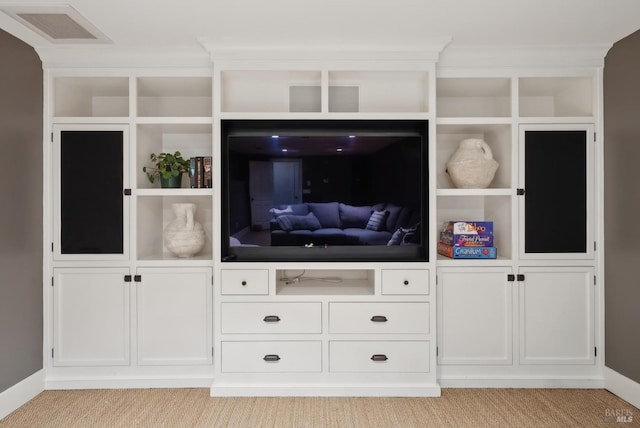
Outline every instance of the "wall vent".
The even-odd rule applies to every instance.
[[[67,4],[63,6],[37,7],[11,7],[3,9],[3,11],[30,29],[43,37],[53,43],[59,44],[68,43],[110,43],[111,41],[101,32],[78,12]]]

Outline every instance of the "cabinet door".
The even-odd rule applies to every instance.
[[[440,268],[437,273],[439,286],[438,295],[438,364],[512,364],[513,282],[509,281],[510,268],[497,267],[493,268],[484,267],[482,268]]]
[[[519,284],[520,306],[520,364],[593,364],[595,360],[594,329],[594,270],[589,267],[546,267],[523,267],[519,269],[524,278]]]
[[[124,190],[128,185],[128,167],[125,161],[128,157],[128,136],[127,127],[112,125],[59,125],[54,128],[54,167],[55,257],[60,260],[100,259],[105,260],[119,260],[128,258],[128,211],[129,197],[124,195]]]
[[[519,200],[520,222],[520,257],[532,259],[578,259],[593,258],[593,210],[593,166],[594,134],[592,125],[527,125],[520,128],[520,188],[525,191]]]
[[[212,271],[208,268],[138,268],[136,279],[137,359],[139,365],[210,364],[212,360]]]
[[[53,301],[53,366],[95,366],[128,365],[130,352],[129,318],[130,310],[130,282],[125,282],[130,271],[125,268],[106,268],[102,269],[92,268],[62,268],[54,270]]]

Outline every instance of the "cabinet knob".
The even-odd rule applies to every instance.
[[[279,322],[281,319],[276,315],[269,315],[264,317],[263,321],[268,323],[275,322]]]
[[[373,315],[371,319],[372,322],[387,322],[388,320],[386,316],[380,315]]]
[[[408,280],[404,280],[403,283],[405,286],[408,285],[409,285],[409,281]]]
[[[247,283],[244,279],[241,283],[242,286],[246,286],[247,284]]]
[[[374,361],[387,361],[388,359],[388,357],[386,355],[382,354],[375,354],[371,356],[371,360]]]
[[[268,354],[263,357],[263,359],[264,361],[269,362],[276,362],[280,360],[280,359],[279,355],[275,354]]]

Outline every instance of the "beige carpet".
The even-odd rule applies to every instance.
[[[128,390],[46,391],[1,421],[0,427],[245,427],[253,428],[258,427],[403,427],[546,427],[640,427],[640,410],[605,390],[506,389],[445,389],[441,398],[210,398],[208,389],[143,389]],[[631,417],[633,422],[615,421],[617,416]]]

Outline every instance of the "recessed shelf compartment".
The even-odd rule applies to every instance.
[[[138,196],[137,201],[137,260],[212,260],[212,196]],[[163,229],[175,218],[172,207],[173,203],[194,203],[196,207],[195,220],[203,226],[206,237],[204,247],[201,252],[192,258],[178,258],[168,251],[163,244]]]
[[[160,182],[156,179],[153,185],[148,179],[146,173],[141,169],[145,166],[153,166],[149,158],[151,153],[159,153],[164,152],[173,153],[178,150],[186,161],[191,157],[202,156],[212,156],[212,124],[144,124],[137,127],[137,148],[136,173],[137,179],[136,184],[139,189],[160,188]],[[189,178],[187,174],[183,174],[182,188],[189,188]]]
[[[137,79],[137,115],[141,117],[212,117],[212,80],[210,76],[203,77],[141,77]]]
[[[344,91],[337,91],[332,95],[345,98],[331,101],[331,89],[329,93],[329,112],[353,112],[353,96],[358,95],[359,112],[368,113],[373,112],[402,113],[425,113],[429,111],[428,96],[429,79],[427,71],[329,71],[329,88],[357,88],[359,90],[350,89],[348,93]]]
[[[438,142],[436,157],[436,185],[438,189],[455,189],[454,185],[446,171],[446,165],[449,159],[458,148],[459,144],[462,140],[472,138],[483,139],[490,147],[494,158],[499,165],[494,178],[490,185],[490,189],[511,189],[512,163],[512,130],[510,124],[478,124],[444,125],[438,124],[436,128]]]
[[[524,117],[589,117],[594,115],[594,83],[592,77],[528,77],[519,79],[519,116]]]
[[[266,112],[270,113],[297,112],[320,112],[320,97],[321,75],[320,71],[289,71],[267,70],[230,70],[221,72],[221,112]],[[305,97],[312,94],[311,100]]]
[[[438,117],[509,117],[511,113],[511,78],[506,78],[436,78]]]
[[[129,117],[129,77],[55,77],[54,82],[54,116],[59,117]]]
[[[497,247],[498,257],[503,258],[510,259],[512,254],[511,200],[511,196],[501,196],[466,195],[462,196],[438,196],[437,201],[438,205],[437,222],[438,234],[441,227],[445,222],[452,221],[493,221],[494,225],[494,246]]]
[[[357,269],[335,270],[315,269],[311,270],[299,269],[278,269],[276,272],[276,295],[373,295],[375,290],[374,283],[374,270],[370,269]]]

